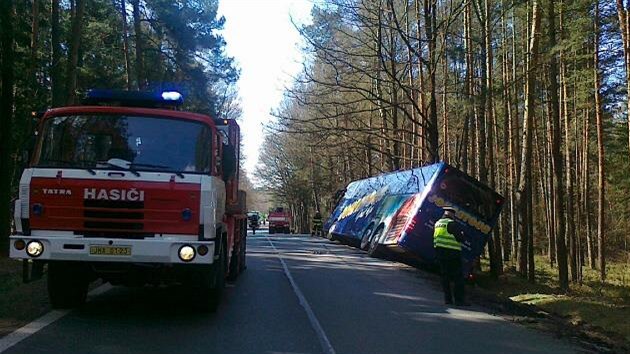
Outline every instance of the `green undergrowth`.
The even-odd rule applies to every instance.
[[[583,267],[583,279],[581,283],[571,283],[569,292],[565,294],[558,289],[557,268],[550,265],[545,257],[536,257],[536,280],[533,284],[519,275],[513,267],[509,267],[499,279],[493,279],[488,273],[488,263],[482,260],[482,272],[478,278],[478,285],[504,298],[508,298],[513,301],[537,306],[543,310],[568,319],[575,324],[588,324],[620,336],[626,340],[630,341],[630,281],[630,263],[622,262],[612,262],[607,265],[607,278],[605,282],[601,282],[599,278],[599,271],[587,267]]]

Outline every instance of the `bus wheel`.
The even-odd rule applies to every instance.
[[[375,231],[370,239],[370,242],[369,247],[367,251],[368,255],[372,257],[378,257],[380,256],[379,247],[379,242],[384,231],[384,227],[385,226],[381,225]]]
[[[370,237],[372,233],[373,225],[371,225],[367,227],[362,236],[360,245],[360,249],[365,251],[366,249],[367,251],[369,244],[370,246]]]

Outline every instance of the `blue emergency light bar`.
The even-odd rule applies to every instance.
[[[98,105],[119,106],[134,107],[157,108],[172,108],[177,107],[183,104],[183,96],[178,91],[158,91],[154,92],[115,90],[97,89],[91,89],[81,103],[87,105]]]

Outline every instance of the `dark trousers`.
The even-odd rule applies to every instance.
[[[461,303],[465,302],[465,297],[464,278],[462,274],[462,265],[461,252],[459,251],[441,248],[436,248],[436,253],[441,275],[441,281],[444,293],[444,298],[446,303],[453,303],[453,295],[451,289],[451,282],[454,283],[454,297],[455,303]]]

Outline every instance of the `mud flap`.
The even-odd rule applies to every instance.
[[[44,269],[45,262],[41,261],[35,261],[30,259],[28,260],[22,260],[22,267],[23,283],[29,283],[40,279],[43,277]]]

